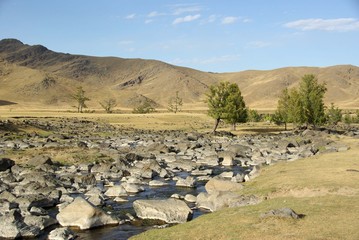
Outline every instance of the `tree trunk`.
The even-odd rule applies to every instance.
[[[236,123],[233,123],[232,126],[232,131],[236,131]]]
[[[287,131],[287,122],[284,122],[285,126],[285,131]]]
[[[220,118],[217,118],[215,122],[215,125],[213,130],[212,133],[215,133],[218,126],[220,122]]]

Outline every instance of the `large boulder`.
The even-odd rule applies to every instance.
[[[107,214],[101,209],[97,208],[87,201],[81,197],[77,197],[74,201],[64,208],[60,210],[59,214],[56,217],[61,226],[76,226],[82,229],[88,229],[101,226],[119,224],[118,220]]]
[[[219,210],[223,208],[232,207],[236,207],[256,204],[260,202],[260,201],[261,200],[254,196],[245,196],[232,192],[214,192],[210,194],[202,192],[197,197],[197,201],[196,203],[197,207],[207,209],[213,212]]]
[[[211,194],[212,192],[225,191],[238,191],[242,189],[243,187],[243,185],[239,183],[231,181],[220,179],[212,178],[206,183],[205,188],[207,192],[207,193]]]
[[[156,219],[164,221],[168,223],[182,223],[188,221],[192,216],[192,210],[188,207],[186,203],[180,200],[174,199],[166,199],[164,200],[137,200],[133,202],[133,207],[138,217],[144,219]]]

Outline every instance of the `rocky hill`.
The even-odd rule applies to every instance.
[[[311,73],[327,83],[328,91],[326,98],[327,103],[333,102],[340,107],[351,108],[359,107],[359,68],[351,65],[345,65],[322,68],[308,67],[291,67],[265,71],[258,71],[254,70],[232,73],[210,73],[172,65],[155,60],[127,59],[112,57],[96,57],[59,53],[52,51],[41,45],[29,46],[15,39],[5,39],[0,41],[0,100],[15,103],[20,107],[61,108],[68,108],[75,104],[69,96],[75,91],[77,86],[82,86],[90,98],[89,107],[94,108],[99,108],[99,102],[107,98],[115,98],[121,107],[132,107],[144,99],[149,99],[156,102],[158,106],[166,107],[170,97],[178,90],[185,103],[185,108],[193,109],[206,107],[203,101],[208,86],[222,80],[237,82],[249,107],[261,109],[275,108],[278,96],[282,88],[296,86],[303,75]]]

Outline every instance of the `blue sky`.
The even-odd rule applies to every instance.
[[[76,54],[130,58],[154,59],[177,65],[189,67],[204,71],[219,72],[230,72],[252,69],[261,70],[292,66],[328,66],[340,64],[348,64],[359,65],[359,0],[224,0],[220,1],[208,0],[171,1],[159,0],[105,0],[101,1],[87,0],[0,0],[0,38],[16,38],[27,44],[41,44],[54,51]]]

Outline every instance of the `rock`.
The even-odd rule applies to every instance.
[[[154,187],[159,187],[168,185],[168,183],[157,180],[153,180],[149,182],[149,186]]]
[[[53,163],[50,157],[42,155],[37,155],[39,156],[36,156],[30,159],[27,163],[27,165],[32,166],[36,166],[34,167],[46,164],[50,165],[54,164]]]
[[[121,186],[123,186],[126,192],[129,193],[134,193],[143,192],[144,190],[144,188],[143,187],[136,184],[128,183],[122,183]]]
[[[24,217],[24,223],[25,223],[29,226],[35,227],[41,229],[39,230],[44,230],[46,227],[57,224],[58,223],[57,220],[49,216],[42,216],[28,215]]]
[[[234,164],[234,160],[233,162],[234,158],[233,153],[228,151],[224,151],[219,154],[219,157],[223,159],[221,162],[222,165],[225,166],[233,166]]]
[[[230,181],[229,180],[225,180],[213,178],[206,183],[205,188],[207,192],[207,193],[211,194],[212,192],[227,191],[232,191],[232,192],[241,190],[242,188],[243,190],[243,185],[239,183]]]
[[[74,201],[64,208],[57,214],[56,218],[60,224],[60,225],[65,226],[76,226],[82,229],[88,229],[101,226],[119,224],[118,220],[107,214],[103,211],[101,209],[97,208],[87,201],[81,197],[77,197]]]
[[[265,213],[260,215],[261,218],[273,217],[288,218],[298,219],[301,217],[295,211],[290,208],[281,208],[279,209],[271,210]]]
[[[126,196],[128,195],[125,189],[122,185],[116,185],[112,187],[109,187],[107,191],[104,194],[107,196],[111,197]]]
[[[188,221],[192,216],[192,210],[188,207],[186,203],[180,200],[174,199],[167,199],[165,200],[137,200],[133,202],[133,207],[138,217],[144,219],[156,219],[164,221],[167,223],[182,223]]]
[[[72,240],[76,238],[76,236],[74,232],[70,229],[66,227],[61,227],[63,228],[57,228],[53,230],[49,233],[48,238],[50,240]]]
[[[179,177],[176,183],[176,186],[183,187],[187,187],[194,188],[195,186],[195,179],[193,177],[189,176],[185,179]]]
[[[41,208],[46,208],[55,206],[58,202],[58,199],[55,199],[49,196],[45,196],[41,194],[32,194],[30,195],[25,195],[18,198],[14,200],[17,204],[18,203],[20,208],[26,210],[30,210],[33,206]]]
[[[235,144],[230,146],[227,148],[227,151],[231,152],[237,157],[245,157],[252,152],[252,149],[248,146],[243,145],[239,144]]]
[[[21,214],[19,210],[17,209],[13,209],[1,216],[0,217],[0,238],[11,238],[11,239],[23,237],[35,237],[39,235],[40,233],[40,228],[39,228],[35,226],[29,226],[23,222]]]
[[[15,163],[13,160],[6,158],[1,158],[0,161],[0,171],[5,171],[9,169],[16,164]]]
[[[261,200],[254,196],[245,196],[237,194],[233,192],[213,192],[210,194],[201,192],[197,197],[196,205],[200,208],[204,208],[209,210],[213,212],[223,208],[232,207],[236,207],[250,205],[258,204]]]
[[[184,200],[188,202],[195,203],[197,201],[197,197],[191,194],[186,194],[184,198]]]

